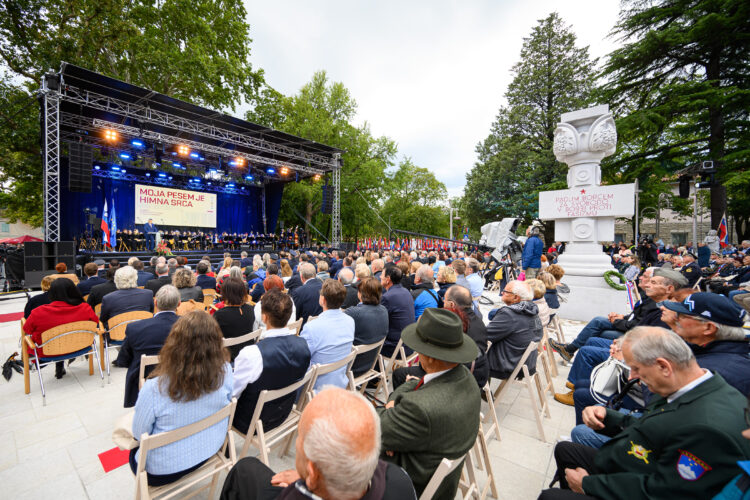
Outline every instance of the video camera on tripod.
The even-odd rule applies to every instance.
[[[494,279],[498,267],[503,266],[502,283],[516,278],[517,270],[521,268],[521,264],[523,247],[516,234],[518,227],[521,222],[521,218],[505,218],[500,221],[489,223],[481,227],[482,236],[479,244],[492,248],[491,256],[492,260],[488,267],[490,271],[485,276],[485,287],[489,286]],[[496,265],[492,266],[493,261]]]

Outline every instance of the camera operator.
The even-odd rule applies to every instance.
[[[641,261],[645,267],[650,267],[655,265],[658,260],[657,251],[657,247],[652,238],[650,237],[645,237],[641,239],[641,240],[637,250],[637,253]]]

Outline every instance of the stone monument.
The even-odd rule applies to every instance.
[[[563,114],[554,134],[553,150],[557,160],[569,166],[566,190],[539,192],[539,218],[545,220],[553,219],[555,223],[555,240],[567,242],[565,251],[557,260],[565,271],[564,281],[571,289],[567,302],[561,304],[560,317],[586,321],[595,316],[605,316],[610,312],[628,313],[626,292],[613,289],[603,279],[604,272],[613,269],[609,256],[602,252],[602,242],[614,240],[615,217],[631,217],[634,212],[635,185],[631,184],[601,186],[601,160],[615,152],[617,137],[615,123],[606,104]]]

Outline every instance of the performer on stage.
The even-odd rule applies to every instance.
[[[155,248],[155,236],[157,231],[158,231],[157,227],[153,223],[153,219],[149,218],[147,223],[144,226],[144,231],[146,234],[147,251],[153,251]]]

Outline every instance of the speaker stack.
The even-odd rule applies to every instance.
[[[68,143],[69,157],[69,172],[68,187],[70,192],[77,192],[90,193],[92,190],[92,173],[93,151],[92,146],[74,142]]]
[[[42,277],[56,273],[55,266],[61,262],[66,264],[69,273],[75,273],[75,258],[76,254],[74,241],[63,241],[61,242],[26,242],[24,245],[24,269],[25,277],[24,286],[27,288],[40,288]]]

